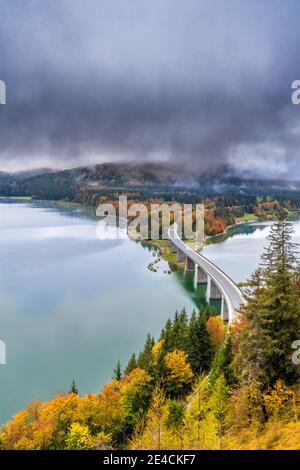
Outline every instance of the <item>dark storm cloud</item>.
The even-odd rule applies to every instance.
[[[298,167],[300,135],[300,107],[292,106],[290,100],[292,81],[300,77],[299,57],[300,31],[298,26],[300,10],[299,1],[211,0],[88,0],[54,0],[50,2],[13,0],[0,0],[1,27],[0,32],[0,79],[7,81],[7,105],[0,107],[0,169],[47,165],[66,167],[103,161],[126,160],[166,160],[200,166],[229,162],[239,171],[264,171],[267,176],[284,175],[292,168],[294,177],[299,176]]]

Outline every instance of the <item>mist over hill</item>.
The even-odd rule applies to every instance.
[[[125,190],[137,188],[141,190],[169,190],[173,193],[182,189],[189,191],[203,193],[235,193],[265,195],[275,195],[289,192],[296,193],[300,191],[300,181],[257,179],[237,176],[229,165],[214,166],[209,169],[193,171],[180,166],[173,166],[165,164],[144,164],[106,163],[92,166],[81,167],[60,171],[48,169],[42,169],[12,173],[0,172],[0,196],[31,196],[38,199],[60,199],[81,200],[84,193],[91,191],[95,192],[107,189]]]

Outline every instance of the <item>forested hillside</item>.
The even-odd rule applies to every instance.
[[[288,211],[300,210],[299,196],[300,192],[300,183],[296,182],[239,178],[233,175],[229,165],[224,165],[205,170],[185,168],[154,163],[135,165],[120,163],[111,163],[59,171],[44,169],[14,173],[0,172],[0,197],[19,197],[24,196],[42,200],[59,200],[76,202],[96,207],[103,202],[113,202],[117,206],[119,195],[127,195],[129,206],[137,202],[143,202],[148,205],[152,203],[166,202],[170,205],[176,201],[181,204],[193,204],[202,203],[206,205],[205,220],[205,229],[206,235],[214,235],[222,233],[227,227],[236,223],[252,220],[256,218],[267,219],[274,219],[283,207]]]

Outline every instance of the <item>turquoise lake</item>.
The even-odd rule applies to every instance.
[[[131,240],[100,240],[97,236],[97,222],[92,210],[73,204],[63,204],[47,202],[15,201],[0,201],[0,339],[6,342],[8,364],[0,366],[0,421],[4,422],[33,399],[47,400],[57,392],[68,391],[74,377],[80,394],[99,391],[102,385],[108,381],[118,360],[125,366],[132,352],[139,352],[148,332],[157,337],[166,320],[184,306],[189,313],[204,301],[204,293],[194,285],[192,273],[168,272],[170,266],[162,259],[158,264],[157,272],[149,271],[148,266],[156,257],[155,252]],[[206,246],[203,253],[218,265],[236,281],[245,280],[257,266],[260,255],[265,244],[270,225],[262,223],[237,227],[224,242]],[[296,241],[300,241],[300,223],[295,221]]]

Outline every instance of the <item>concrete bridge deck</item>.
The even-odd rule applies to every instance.
[[[241,291],[230,277],[228,276],[212,262],[201,254],[188,247],[179,237],[175,226],[173,225],[169,231],[169,237],[174,248],[175,246],[180,258],[185,257],[187,270],[199,270],[200,276],[200,283],[204,283],[203,276],[207,275],[207,282],[210,287],[210,298],[218,298],[218,292],[222,301],[222,314],[225,320],[231,322],[239,310],[241,306],[245,301]]]

